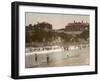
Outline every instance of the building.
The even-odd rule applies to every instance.
[[[65,26],[65,30],[68,31],[79,31],[88,30],[89,28],[89,23],[84,23],[83,21],[79,22],[74,21],[73,23],[69,23],[67,24],[69,25]]]

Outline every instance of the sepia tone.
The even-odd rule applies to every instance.
[[[25,67],[28,68],[48,67],[56,67],[61,66],[59,67],[66,66],[76,66],[89,65],[90,58],[89,53],[89,47],[90,49],[89,40],[89,15],[73,14],[65,14],[41,13],[26,12],[25,15]]]

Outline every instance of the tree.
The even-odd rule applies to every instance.
[[[78,36],[82,39],[87,40],[89,37],[89,30],[85,30]]]
[[[26,42],[27,43],[32,43],[32,36],[31,32],[26,32],[26,36],[25,34],[26,38],[25,36]]]
[[[51,41],[52,37],[52,25],[46,22],[42,22],[40,23],[39,21],[38,23],[33,25],[32,27],[33,27],[32,37],[32,41],[35,42],[46,42],[44,43]]]
[[[70,41],[72,37],[72,35],[67,34],[63,32],[62,32],[58,34],[65,42],[70,42]]]

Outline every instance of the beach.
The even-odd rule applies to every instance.
[[[85,47],[85,48],[74,50],[67,51],[69,50],[66,51],[66,50],[54,52],[52,52],[41,54],[37,54],[37,58],[35,55],[36,54],[29,54],[31,55],[26,54],[25,59],[25,67],[28,68],[43,67],[54,67],[69,66],[78,66],[85,65],[89,65],[89,59],[90,61],[89,54],[89,47]]]

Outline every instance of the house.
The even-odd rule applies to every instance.
[[[89,28],[89,23],[82,22],[84,21],[78,22],[74,21],[73,23],[69,23],[67,24],[69,25],[65,26],[65,30],[68,31],[82,31],[90,29]]]

